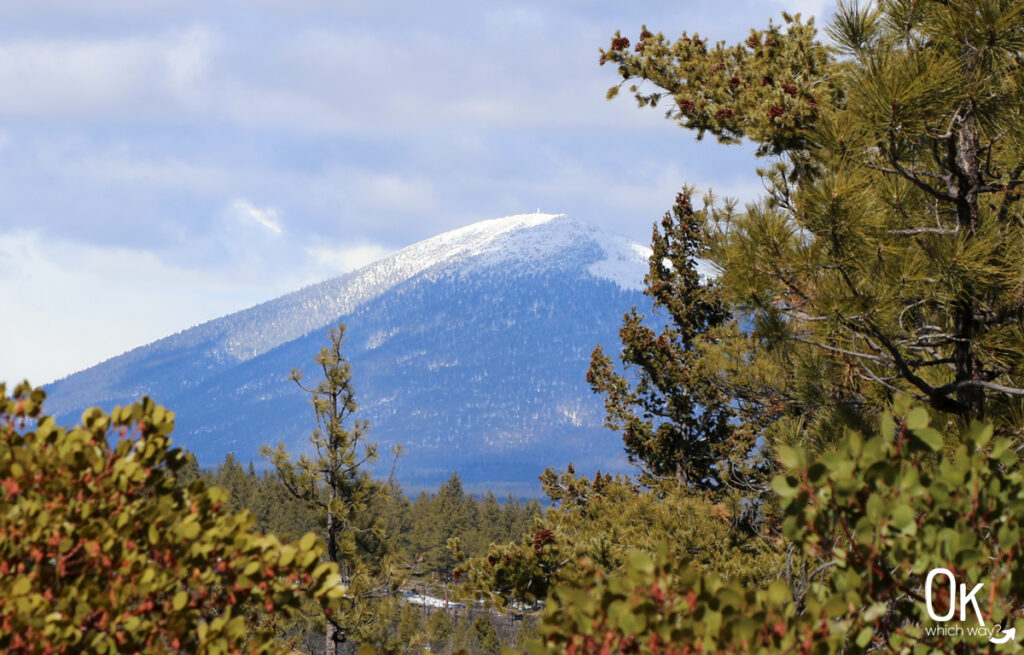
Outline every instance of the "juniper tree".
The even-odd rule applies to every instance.
[[[327,543],[326,559],[337,564],[348,593],[340,611],[325,616],[327,653],[339,653],[357,643],[369,644],[380,653],[395,647],[389,625],[397,615],[396,593],[402,581],[394,542],[385,534],[383,519],[374,509],[389,493],[388,484],[372,479],[366,467],[379,459],[377,445],[366,440],[368,424],[365,420],[350,420],[357,409],[350,365],[340,350],[345,329],[343,325],[329,331],[330,344],[314,358],[325,378],[314,387],[304,386],[302,372],[293,369],[291,378],[311,399],[317,425],[309,439],[315,456],[301,455],[294,460],[281,443],[275,451],[265,447],[260,450],[276,468],[281,481],[291,494],[317,510],[323,517]]]
[[[826,31],[831,44],[819,42],[813,22],[785,14],[783,24],[753,31],[743,44],[728,46],[685,33],[675,42],[643,29],[635,47],[619,33],[602,53],[602,63],[615,63],[622,80],[608,95],[627,85],[640,105],[667,107],[666,116],[702,136],[710,133],[726,144],[749,139],[769,164],[759,171],[768,189],[767,197],[742,211],[721,204],[707,222],[708,256],[717,266],[724,301],[754,326],[751,334],[736,334],[718,350],[721,388],[744,391],[785,420],[776,428],[794,435],[801,426],[836,427],[883,408],[897,391],[907,391],[937,414],[964,425],[970,418],[990,418],[1000,430],[1016,430],[1024,391],[1024,336],[1020,324],[1024,300],[1024,220],[1020,200],[1024,176],[1024,3],[1020,0],[889,0],[868,4],[841,3]]]
[[[709,382],[701,345],[716,341],[715,331],[721,329],[731,317],[715,284],[701,279],[696,260],[706,250],[700,233],[704,217],[693,209],[689,188],[678,195],[675,206],[654,229],[645,293],[652,298],[655,311],[667,314],[669,321],[660,332],[649,326],[635,308],[625,315],[620,333],[623,347],[620,357],[626,368],[625,374],[617,372],[612,359],[597,346],[586,378],[595,391],[605,396],[606,426],[622,432],[627,456],[652,477],[674,477],[679,485],[703,489],[721,488],[725,480],[738,481],[734,473],[751,446],[736,443],[743,433],[733,430],[728,396]]]

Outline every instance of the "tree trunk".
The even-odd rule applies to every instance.
[[[332,623],[328,620],[327,624],[325,644],[325,651],[326,655],[338,655],[337,644],[335,641],[335,629]]]
[[[970,237],[976,233],[978,218],[978,190],[981,184],[981,166],[977,120],[970,112],[961,122],[957,131],[955,149],[955,172],[957,180],[957,198],[956,205],[958,229]],[[956,371],[956,381],[960,382],[980,379],[981,368],[972,348],[972,341],[976,336],[977,328],[975,315],[976,309],[970,290],[965,290],[955,306],[954,329],[958,341],[954,344],[954,356]],[[982,419],[984,411],[984,390],[979,387],[965,387],[957,391],[958,400],[974,418]]]
[[[338,548],[334,528],[334,519],[332,511],[332,506],[336,496],[336,491],[333,485],[328,484],[330,491],[326,520],[327,540],[327,552],[328,560],[339,564],[339,577],[341,574],[340,562],[338,562]],[[329,617],[327,621],[325,655],[340,655],[339,642],[336,628]]]

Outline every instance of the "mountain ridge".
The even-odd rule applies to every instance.
[[[604,412],[583,381],[590,351],[599,343],[612,346],[622,312],[647,302],[640,292],[648,252],[644,247],[562,215],[537,213],[481,221],[411,245],[362,268],[160,339],[49,385],[51,410],[67,420],[86,406],[120,404],[148,394],[179,413],[175,442],[195,451],[204,465],[213,465],[228,451],[244,459],[262,443],[284,440],[290,449],[302,449],[308,405],[285,381],[291,368],[308,369],[329,325],[347,322],[346,353],[352,363],[361,410],[377,426],[370,437],[385,446],[402,440],[418,451],[418,483],[431,484],[422,472],[436,464],[440,480],[459,464],[486,467],[489,453],[516,453],[525,469],[538,464],[547,439],[565,439],[565,457],[579,452],[594,462],[621,461],[619,441],[601,427]],[[615,447],[592,450],[583,434],[612,436]],[[541,470],[513,474],[506,482],[520,484],[534,478]],[[457,448],[460,456],[448,462],[443,449]],[[229,417],[230,408],[245,409]]]

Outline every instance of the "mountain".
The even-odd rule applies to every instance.
[[[546,466],[564,467],[571,460],[579,470],[624,470],[620,437],[602,427],[603,407],[584,380],[591,350],[599,343],[614,351],[622,314],[636,304],[644,312],[650,304],[641,291],[649,250],[565,216],[538,213],[483,221],[414,244],[358,270],[158,340],[53,383],[47,388],[49,409],[64,423],[74,422],[86,406],[110,407],[149,395],[177,413],[174,442],[194,452],[203,466],[215,466],[229,452],[260,465],[258,446],[283,441],[292,453],[302,452],[314,421],[307,399],[287,377],[294,367],[304,370],[310,383],[316,381],[313,357],[327,342],[327,328],[342,322],[348,325],[344,350],[351,363],[360,408],[357,416],[371,421],[370,438],[380,443],[382,454],[394,443],[402,443],[407,455],[399,461],[395,474],[407,491],[436,487],[457,469],[467,487],[533,496],[540,490],[536,479]]]

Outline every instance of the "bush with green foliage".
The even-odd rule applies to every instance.
[[[321,562],[322,546],[312,533],[290,544],[254,531],[252,514],[225,512],[226,494],[197,481],[182,489],[175,479],[187,456],[169,446],[174,414],[146,399],[106,414],[97,408],[84,412],[81,424],[66,430],[41,411],[45,393],[22,383],[9,397],[0,384],[0,650],[7,653],[199,653],[288,652],[289,647],[274,640],[276,625],[298,607],[303,598],[316,598],[326,612],[334,610],[343,593],[336,566]]]
[[[785,537],[818,567],[799,585],[776,568],[777,579],[765,589],[705,574],[661,547],[654,557],[634,550],[624,571],[612,574],[588,560],[581,581],[556,587],[540,629],[545,638],[531,650],[535,653],[598,652],[672,653],[695,652],[822,653],[880,651],[901,653],[1008,652],[1016,647],[1012,639],[1001,645],[988,641],[1012,628],[1024,634],[1024,618],[1018,615],[1024,600],[1024,475],[1010,439],[993,437],[992,425],[973,424],[963,435],[943,435],[930,425],[929,411],[900,397],[892,413],[884,413],[874,435],[850,431],[835,450],[821,455],[792,447],[780,450],[784,472],[772,481],[783,507]],[[930,570],[948,569],[960,583],[985,585],[977,597],[985,628],[980,635],[946,630],[928,614],[925,588]],[[943,615],[951,609],[949,594],[934,594],[934,610]],[[978,625],[970,609],[964,625]]]
[[[784,565],[784,557],[775,540],[750,532],[741,497],[735,496],[715,502],[676,485],[674,478],[653,489],[644,489],[627,478],[598,474],[591,480],[577,475],[571,469],[559,475],[549,469],[542,476],[545,491],[554,504],[518,542],[492,545],[485,556],[469,560],[460,569],[460,579],[498,604],[513,602],[528,604],[544,600],[555,585],[585,585],[592,573],[579,567],[580,560],[603,570],[605,575],[615,574],[627,564],[630,550],[639,549],[653,554],[664,544],[671,559],[689,562],[699,569],[755,585],[762,584]]]

